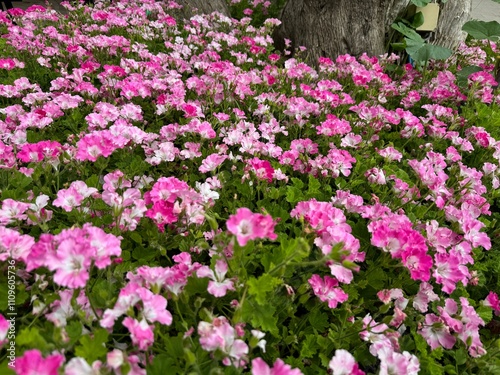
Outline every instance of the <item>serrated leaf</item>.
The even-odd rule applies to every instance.
[[[467,22],[463,25],[462,30],[468,33],[472,38],[480,40],[485,39],[493,40],[497,40],[500,36],[500,24],[496,21],[491,21],[489,22],[476,20],[472,20]]]
[[[33,328],[28,328],[22,329],[16,337],[16,345],[29,347],[33,347],[38,349],[43,350],[47,347],[47,343],[36,327],[31,327]]]
[[[258,304],[254,303],[253,304],[246,300],[242,308],[242,318],[246,321],[250,321],[253,326],[258,329],[269,332],[275,336],[277,336],[279,332],[277,325],[277,317],[274,316],[276,309],[274,306],[270,305],[262,306]]]
[[[90,335],[83,335],[79,341],[80,345],[75,348],[75,354],[80,357],[86,359],[88,363],[92,363],[98,359],[105,357],[108,351],[105,345],[108,339],[108,332],[104,329],[96,329],[92,338]]]
[[[304,200],[304,198],[302,190],[296,187],[291,186],[287,186],[286,198],[287,202],[291,203],[293,204],[298,202]]]
[[[306,338],[302,343],[300,354],[300,357],[305,358],[312,358],[316,353],[319,348],[316,335],[312,334],[311,335],[307,335]]]
[[[489,307],[485,306],[481,306],[475,309],[477,313],[484,322],[486,324],[487,324],[492,320],[493,316],[493,310]]]
[[[316,311],[310,313],[308,317],[309,322],[313,328],[320,332],[323,332],[329,325],[328,319],[328,315],[318,310],[314,310]]]
[[[70,342],[74,343],[78,341],[78,340],[82,335],[82,328],[83,328],[82,324],[78,321],[71,321],[66,327],[66,332],[69,338],[70,338]]]
[[[272,276],[268,274],[264,274],[257,279],[252,276],[247,282],[249,287],[248,291],[250,295],[254,296],[254,297],[258,304],[263,305],[267,305],[269,301],[267,297],[267,293],[274,291],[275,287],[281,284],[282,280],[278,278]]]

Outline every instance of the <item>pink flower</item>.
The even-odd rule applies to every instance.
[[[121,324],[129,329],[132,341],[133,344],[138,346],[140,350],[146,350],[153,344],[154,340],[153,326],[150,326],[144,318],[140,322],[130,317],[126,317]]]
[[[22,235],[13,229],[7,228],[0,226],[0,261],[5,261],[9,258],[16,260],[26,261],[30,254],[32,248],[35,242],[31,236],[27,235]]]
[[[487,306],[492,308],[497,316],[500,315],[500,302],[498,294],[494,292],[490,291],[490,292],[483,303],[484,306]]]
[[[34,349],[34,350],[25,351],[22,357],[16,359],[16,366],[15,370],[18,375],[58,375],[58,370],[64,360],[64,356],[60,354],[56,353],[43,358],[39,350]]]
[[[386,183],[386,179],[385,174],[383,170],[378,168],[372,168],[369,170],[364,174],[367,179],[369,183],[374,184],[385,185]]]
[[[364,375],[365,373],[361,370],[359,368],[353,356],[347,351],[343,349],[335,350],[335,354],[329,363],[329,367],[332,371],[332,375]]]
[[[255,358],[252,362],[252,375],[302,375],[303,373],[298,369],[292,369],[291,365],[285,364],[279,357],[275,362],[273,368],[271,368],[260,358]]]
[[[0,313],[0,348],[6,343],[8,342],[7,337],[10,325],[9,321],[2,315]]]
[[[199,171],[203,173],[207,173],[208,172],[213,171],[225,161],[228,157],[227,155],[212,154],[203,160],[201,166],[199,167]]]
[[[408,352],[398,353],[387,347],[383,347],[382,349],[377,352],[378,356],[381,361],[380,366],[380,370],[379,375],[403,374],[408,375],[416,375],[419,373],[420,367],[418,359],[416,356],[409,353]]]
[[[248,353],[249,348],[245,342],[236,338],[238,337],[236,329],[231,326],[225,317],[214,317],[212,323],[201,321],[198,325],[198,333],[200,336],[200,343],[203,349],[210,352],[220,349],[227,357],[223,362],[227,365],[231,364],[231,359],[236,367],[238,367]]]
[[[327,301],[330,308],[336,308],[338,304],[347,301],[348,295],[340,288],[338,288],[338,283],[336,279],[326,276],[322,279],[319,275],[314,274],[308,281],[314,292],[317,297],[323,302]]]
[[[456,339],[450,332],[449,328],[444,321],[434,314],[426,314],[424,326],[419,332],[426,340],[433,350],[441,346],[447,349],[451,349],[455,345]]]
[[[390,161],[401,161],[402,157],[403,156],[401,152],[392,147],[387,147],[385,148],[377,151],[379,155],[380,155]]]
[[[224,279],[228,269],[227,263],[224,260],[220,259],[216,262],[215,268],[215,272],[206,266],[200,267],[196,273],[199,278],[208,277],[211,279],[209,282],[207,291],[216,297],[221,297],[225,296],[228,290],[235,290],[234,286],[233,281],[229,279]]]
[[[251,169],[259,180],[264,180],[270,183],[273,181],[274,170],[269,161],[256,158],[254,158],[250,160],[249,159],[248,164],[251,168]]]
[[[276,239],[277,236],[274,232],[275,223],[270,215],[255,214],[247,208],[239,208],[235,215],[230,216],[226,223],[229,232],[235,235],[240,246],[245,246],[249,240],[268,238],[272,240]]]
[[[423,313],[427,311],[429,302],[433,301],[437,301],[441,298],[435,293],[434,294],[432,285],[426,282],[422,282],[419,287],[419,291],[415,297],[413,301],[413,307],[419,311]]]

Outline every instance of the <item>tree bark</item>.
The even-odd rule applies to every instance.
[[[341,54],[349,53],[358,56],[365,52],[371,55],[377,55],[384,52],[386,6],[391,0],[364,0],[360,1],[348,0],[289,0],[283,10],[281,17],[282,24],[275,34],[277,39],[281,37],[290,39],[294,48],[304,45],[307,49],[307,58],[311,63],[321,56],[335,57]]]
[[[230,13],[228,5],[225,0],[175,0],[178,4],[183,6],[181,13],[182,17],[187,19],[191,17],[195,14],[209,14],[215,11],[219,12],[229,17]]]
[[[461,41],[465,41],[466,35],[468,34],[462,31],[462,26],[470,19],[472,10],[472,0],[452,0],[440,5],[440,13],[438,25],[435,35],[432,41],[433,44],[452,49],[455,49]]]
[[[291,40],[293,49],[304,45],[307,49],[306,60],[310,63],[315,64],[318,58],[324,56],[335,58],[339,55],[348,53],[357,57],[365,52],[369,55],[380,55],[386,51],[386,37],[391,31],[390,25],[407,10],[410,0],[289,0],[284,8],[280,17],[282,24],[273,35],[276,47],[280,50],[284,49],[284,38]],[[471,10],[471,0],[450,0],[441,5],[441,14],[433,43],[448,48],[455,48],[464,37],[460,27],[469,19]]]

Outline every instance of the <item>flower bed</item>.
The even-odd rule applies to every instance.
[[[321,58],[317,69],[274,53],[270,33],[277,20],[269,19],[260,27],[250,26],[251,19],[232,20],[220,15],[197,16],[182,24],[175,20],[176,4],[146,0],[97,3],[94,8],[66,5],[70,12],[66,18],[40,7],[0,13],[0,200],[0,255],[3,289],[0,310],[0,341],[3,345],[3,369],[14,368],[18,374],[242,374],[369,374],[455,374],[500,373],[498,330],[500,271],[498,249],[500,126],[495,77],[495,43],[464,44],[446,63],[432,65],[423,72],[397,62],[397,56]],[[471,64],[482,68],[469,76],[460,71]]]

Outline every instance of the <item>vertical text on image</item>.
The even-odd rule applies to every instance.
[[[17,314],[16,307],[16,261],[13,259],[9,260],[7,279],[8,291],[8,310],[7,314],[9,323],[8,333],[7,335],[8,343],[7,350],[8,366],[11,368],[15,368],[16,354],[16,344],[15,340],[16,336],[16,318]]]

